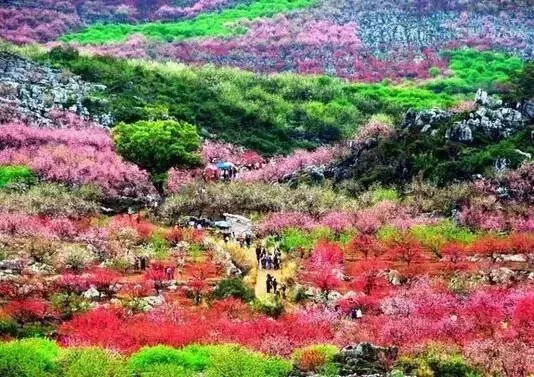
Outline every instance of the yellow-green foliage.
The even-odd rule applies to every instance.
[[[397,366],[408,374],[420,377],[479,377],[480,373],[478,372],[467,363],[460,353],[456,350],[437,345],[431,345],[422,351],[414,355],[401,357],[397,362]]]
[[[63,377],[123,377],[127,375],[127,369],[125,359],[121,356],[110,351],[94,347],[89,348],[77,348],[67,349],[63,351],[59,363],[61,367]]]
[[[454,241],[457,242],[461,242],[466,244],[472,242],[477,236],[468,229],[457,226],[451,220],[444,220],[434,225],[416,225],[410,228],[410,233],[424,245],[428,247],[437,254],[439,254],[440,249],[445,243]]]
[[[59,354],[59,348],[55,342],[42,339],[24,339],[0,344],[0,376],[5,377],[55,377],[58,370],[56,360]]]

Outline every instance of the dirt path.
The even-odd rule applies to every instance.
[[[282,275],[281,270],[266,270],[260,269],[258,265],[257,272],[255,289],[255,293],[256,297],[263,296],[267,294],[266,288],[266,284],[267,274],[269,274],[275,278],[278,282],[280,287],[282,279]],[[250,252],[254,254],[254,258],[256,258],[254,249],[250,247]]]

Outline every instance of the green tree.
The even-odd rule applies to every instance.
[[[244,283],[242,279],[236,278],[230,278],[226,279],[222,279],[217,285],[212,293],[212,297],[218,299],[222,299],[228,297],[232,297],[240,299],[244,301],[244,302],[248,302],[254,299],[254,291]]]
[[[191,167],[200,164],[200,158],[197,152],[200,145],[200,139],[196,127],[188,123],[171,120],[160,120],[156,121],[139,121],[132,124],[120,123],[113,131],[114,140],[118,152],[127,159],[141,166],[150,172],[156,182],[161,181],[162,176],[173,166],[180,166]]]
[[[517,71],[511,74],[511,82],[509,94],[505,95],[505,100],[512,102],[522,102],[526,100],[534,98],[534,61],[530,61],[525,63],[521,71]]]

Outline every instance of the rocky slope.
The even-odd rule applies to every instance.
[[[24,120],[42,126],[51,125],[50,114],[51,110],[68,110],[84,117],[91,116],[84,104],[92,93],[106,89],[101,85],[97,85],[84,82],[79,77],[68,72],[54,69],[36,63],[7,52],[0,52],[0,123],[15,119]],[[107,116],[102,116],[95,120],[104,125],[111,124],[111,119]]]

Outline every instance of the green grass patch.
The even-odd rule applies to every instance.
[[[152,22],[140,24],[95,24],[80,32],[68,34],[62,37],[62,41],[75,42],[86,44],[98,44],[121,41],[133,34],[140,33],[150,38],[168,41],[181,40],[197,37],[221,37],[242,34],[247,30],[238,24],[238,20],[251,20],[262,17],[271,17],[279,13],[307,7],[314,4],[317,0],[258,0],[246,5],[241,5],[218,12],[202,14],[190,20],[171,22]]]

